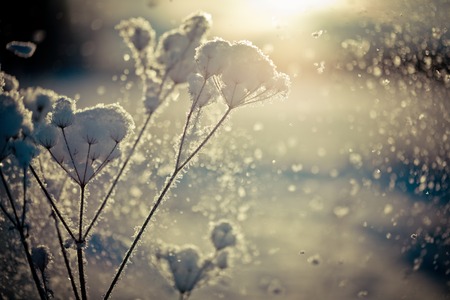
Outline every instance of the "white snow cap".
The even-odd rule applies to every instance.
[[[52,155],[65,169],[74,180],[80,184],[87,184],[98,172],[102,170],[107,163],[120,156],[121,152],[120,143],[131,134],[134,128],[134,122],[131,116],[118,104],[99,104],[95,106],[80,110],[75,110],[75,102],[68,98],[62,97],[54,104],[54,111],[48,116],[52,123],[40,126],[36,136],[37,141],[44,147],[50,151]]]
[[[53,107],[53,111],[51,114],[51,122],[56,126],[61,128],[65,128],[73,124],[74,118],[75,105],[75,101],[67,97],[62,96],[54,103]]]
[[[153,48],[155,39],[155,32],[148,21],[143,18],[139,17],[137,18],[131,18],[127,20],[122,20],[115,28],[119,31],[119,35],[122,37],[129,48],[138,52]]]
[[[204,278],[206,269],[202,267],[199,251],[195,246],[189,245],[182,246],[184,247],[169,249],[164,253],[160,253],[159,258],[167,261],[174,283],[176,289],[182,294],[192,291],[197,284]]]
[[[33,125],[31,121],[31,112],[25,109],[21,100],[19,93],[13,90],[9,92],[0,92],[0,161],[6,158],[9,154],[14,153],[15,145],[17,141],[22,140],[31,135],[33,130]],[[28,154],[23,160],[18,160],[22,164],[32,160],[32,153],[36,153],[34,147],[27,149],[30,151],[25,151],[26,145],[33,146],[28,142],[25,144],[17,144],[17,153]],[[22,159],[19,156],[18,159]]]
[[[220,92],[226,103],[231,108],[235,108],[243,105],[262,101],[267,99],[280,98],[286,98],[289,92],[290,82],[288,75],[277,71],[276,67],[270,59],[258,48],[248,41],[240,41],[231,43],[221,39],[217,38],[205,43],[196,50],[196,60],[198,72],[206,78],[212,77],[217,88]]]
[[[211,15],[202,12],[200,12],[187,17],[177,29],[171,30],[163,34],[160,39],[157,47],[156,56],[157,61],[160,65],[160,68],[167,72],[172,81],[177,84],[186,82],[189,75],[195,71],[195,59],[194,61],[195,50],[202,42],[207,32],[211,26]]]
[[[25,107],[32,112],[32,119],[34,123],[42,123],[47,115],[51,110],[54,102],[58,99],[58,95],[54,91],[37,87],[34,88],[30,87],[20,92],[23,97],[23,102]]]

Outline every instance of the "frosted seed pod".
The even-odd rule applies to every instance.
[[[211,234],[211,239],[213,244],[216,249],[216,250],[220,250],[230,246],[234,246],[236,243],[236,236],[234,232],[233,233],[233,228],[231,224],[227,221],[223,221],[214,226],[212,231]]]
[[[33,263],[36,268],[42,272],[44,272],[49,263],[51,259],[50,254],[48,247],[47,247],[43,245],[39,245],[41,246],[34,247],[32,250],[31,255]]]
[[[175,251],[166,256],[174,280],[175,286],[181,294],[192,291],[198,282],[203,278],[202,273],[204,269],[199,266],[200,256],[198,251],[195,247],[191,246],[186,246],[186,248]]]
[[[201,74],[206,78],[208,78],[213,75],[218,75],[224,69],[228,62],[228,57],[226,53],[232,45],[229,42],[219,38],[206,42],[196,49],[196,53],[195,58],[197,65],[197,67]]]
[[[51,110],[54,102],[58,99],[58,95],[52,90],[44,89],[40,87],[34,88],[28,88],[20,92],[23,97],[23,102],[25,107],[32,112],[32,119],[34,124],[43,122],[47,115]]]
[[[124,40],[127,45],[130,49],[134,49],[140,52],[148,48],[152,48],[154,44],[155,38],[155,33],[149,22],[143,18],[129,18],[131,19],[121,21],[116,27],[119,32],[119,34]]]
[[[75,101],[67,97],[63,96],[56,101],[53,107],[53,111],[51,115],[51,122],[56,126],[61,128],[65,128],[73,124],[74,120]]]

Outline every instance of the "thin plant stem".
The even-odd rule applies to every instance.
[[[14,203],[14,199],[12,195],[11,191],[8,185],[5,177],[3,172],[1,168],[0,169],[0,174],[3,185],[4,185],[7,196],[8,199],[13,211],[13,216],[15,220],[15,224],[17,224],[16,228],[18,229],[22,227],[21,224],[17,210]]]
[[[10,203],[13,209],[15,221],[15,224],[13,223],[20,236],[20,240],[23,247],[30,270],[32,274],[32,277],[38,291],[39,295],[41,299],[48,299],[47,295],[43,289],[39,278],[34,265],[30,252],[28,243],[24,232],[24,228],[19,220],[19,216],[15,207],[13,198],[5,177],[1,167],[0,168],[0,176],[6,192]]]
[[[23,229],[19,230],[20,238],[21,242],[23,246],[24,250],[31,273],[37,289],[39,293],[41,299],[48,299],[48,297],[46,293],[42,287],[32,259],[29,249],[28,243],[24,234]]]
[[[113,182],[104,199],[97,210],[92,220],[88,226],[82,239],[86,239],[86,238],[92,229],[95,223],[106,206],[107,203],[112,194],[112,193],[123,173],[131,159],[131,158],[135,151],[137,146],[141,139],[151,119],[153,112],[149,112],[147,117],[143,125],[124,162]],[[165,100],[166,100],[168,96],[174,89],[176,85],[173,84],[161,100],[161,104]],[[160,93],[162,92],[164,83],[168,76],[164,76],[161,86]]]
[[[77,251],[78,265],[79,276],[81,293],[82,299],[85,300],[87,299],[86,284],[84,269],[84,264],[83,253],[84,249],[83,230],[82,232],[83,226],[84,205],[85,199],[85,184],[80,186],[81,191],[80,200],[79,221],[79,225],[78,240],[76,240]]]
[[[86,187],[87,186],[83,185],[80,187],[81,193],[80,199],[79,214],[79,221],[78,242],[83,242],[83,238],[82,240],[83,234],[83,223],[84,209],[85,195],[85,191]]]
[[[51,156],[58,165],[65,171],[68,176],[76,182],[77,180],[70,172],[62,163],[63,162],[58,161],[58,160],[54,154],[51,150],[52,149],[48,149],[48,153],[49,152]],[[42,169],[42,165],[41,164],[41,169]],[[41,170],[41,171],[43,174],[42,170]]]
[[[209,140],[216,131],[229,115],[233,108],[229,107],[219,121],[211,131],[206,137],[192,153],[178,168],[178,172],[179,171],[185,167],[190,161],[201,149]]]
[[[58,217],[66,230],[73,240],[75,241],[77,240],[74,234],[70,228],[59,210],[56,205],[50,194],[47,190],[36,172],[32,166],[31,164],[29,167],[33,175],[37,181],[41,189],[44,193],[52,208],[55,212]]]
[[[80,283],[81,294],[82,300],[86,300],[87,298],[86,283],[84,271],[84,266],[83,249],[82,245],[78,244],[77,245],[77,254],[78,268]]]
[[[44,290],[46,294],[46,295],[50,295],[52,293],[48,286],[48,281],[47,277],[45,273],[45,270],[41,270],[41,276],[43,284]]]
[[[80,299],[74,278],[70,263],[64,244],[62,236],[61,231],[59,228],[58,220],[53,210],[51,215],[54,220],[59,244],[60,246],[61,252],[63,256],[65,265],[68,273],[69,279],[71,283],[72,289],[76,300],[80,300]]]
[[[61,129],[65,144],[67,149],[69,153],[69,154],[73,167],[78,179],[78,181],[81,185],[81,178],[76,165],[75,162],[75,161],[70,148],[69,145],[65,132],[64,128],[61,127]]]
[[[94,178],[106,165],[110,162],[110,158],[113,153],[117,147],[119,143],[120,142],[115,141],[115,144],[112,149],[106,157],[104,161],[98,166],[97,170],[93,172],[93,175],[88,179]]]
[[[27,168],[24,167],[23,170],[23,204],[21,220],[21,226],[24,227],[25,225],[26,213],[27,207],[26,193],[27,195]]]
[[[181,157],[182,150],[184,142],[192,115],[194,111],[199,98],[202,93],[207,81],[206,79],[205,79],[199,92],[197,97],[193,102],[190,110],[187,116],[187,118],[184,127],[178,151],[175,165],[175,169],[177,169],[179,165]]]
[[[174,171],[167,181],[165,185],[159,195],[155,203],[144,221],[120,265],[103,299],[108,299],[110,296],[119,279],[119,278],[134,250],[141,238],[145,230],[157,209],[161,203],[169,189],[179,173],[184,167],[200,150],[210,139],[217,130],[225,120],[231,111],[231,108],[229,108],[207,136],[205,138],[202,142],[184,162],[180,166],[176,167]]]
[[[6,209],[3,205],[4,204],[0,203],[0,208],[4,214],[10,221],[14,226],[15,227],[18,225],[16,224],[14,219],[11,215]]]
[[[151,118],[152,114],[153,113],[149,113],[142,127],[125,160],[123,164],[113,182],[100,206],[97,210],[92,220],[88,226],[83,237],[85,239],[105,207],[111,195],[121,176],[130,161],[133,154],[147,127]]]
[[[83,185],[87,183],[86,177],[88,165],[90,152],[91,151],[91,147],[92,143],[88,143],[88,149],[86,157],[85,168],[84,167],[83,179],[82,183]]]

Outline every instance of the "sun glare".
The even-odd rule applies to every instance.
[[[340,0],[300,0],[296,1],[292,0],[254,0],[253,4],[262,8],[267,11],[271,12],[280,16],[290,16],[298,14],[303,13],[325,9],[337,6]]]

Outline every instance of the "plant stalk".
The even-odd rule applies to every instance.
[[[230,107],[211,131],[193,152],[180,166],[176,167],[174,171],[167,181],[164,187],[158,197],[156,201],[145,220],[140,228],[124,258],[121,263],[104,297],[105,300],[109,298],[111,294],[119,279],[119,278],[134,250],[141,238],[145,230],[157,209],[161,203],[169,189],[179,173],[210,139],[224,121],[231,111]]]

